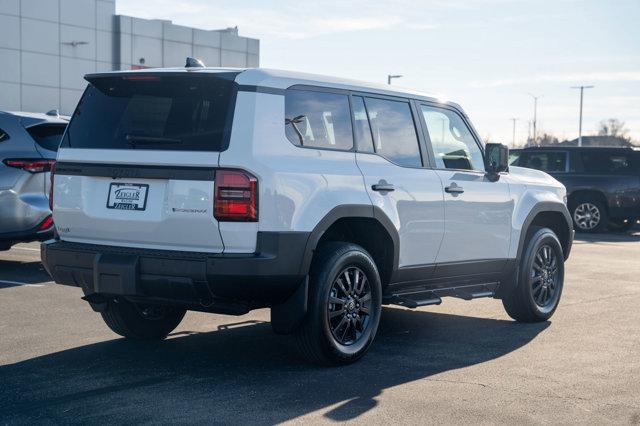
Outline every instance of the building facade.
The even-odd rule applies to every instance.
[[[115,0],[0,0],[0,110],[17,110],[39,112],[57,109],[64,114],[71,114],[86,85],[83,76],[88,73],[141,68],[183,66],[187,56],[199,57],[207,66],[240,67],[257,67],[259,63],[259,40],[239,36],[237,28],[218,30],[203,30],[176,25],[166,20],[150,20],[115,14]]]

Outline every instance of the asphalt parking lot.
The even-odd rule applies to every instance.
[[[640,232],[625,234],[605,234],[576,240],[567,269],[563,300],[551,322],[539,324],[517,324],[508,318],[498,300],[447,300],[440,306],[417,309],[385,308],[380,330],[371,352],[360,362],[348,367],[325,369],[309,366],[294,352],[292,338],[271,333],[268,311],[261,310],[239,318],[189,312],[180,327],[164,343],[130,343],[112,333],[81,298],[80,290],[52,284],[39,263],[38,244],[22,244],[0,254],[0,423],[136,423],[140,422],[221,423],[257,423],[338,421],[349,420],[359,423],[603,423],[640,424]]]

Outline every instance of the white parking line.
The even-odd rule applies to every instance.
[[[20,282],[14,281],[4,280],[0,280],[0,285],[2,284],[15,285],[31,287],[42,287],[45,285],[43,284],[33,284]]]

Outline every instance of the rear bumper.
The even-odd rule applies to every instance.
[[[54,227],[52,226],[44,230],[40,230],[40,225],[30,229],[21,231],[0,233],[0,241],[10,241],[14,243],[19,242],[39,241],[43,241],[52,238],[54,234]],[[43,220],[47,218],[45,217]]]
[[[309,234],[296,232],[258,232],[257,250],[256,254],[215,254],[127,248],[49,240],[40,245],[43,264],[56,283],[84,288],[85,295],[114,295],[186,305],[189,309],[224,311],[235,303],[240,310],[274,305],[285,301],[298,287],[304,278],[300,272],[304,250]]]

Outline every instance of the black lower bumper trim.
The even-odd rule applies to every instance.
[[[43,264],[56,283],[82,287],[86,295],[97,293],[135,298],[146,298],[203,308],[211,307],[222,301],[241,301],[251,307],[269,306],[284,302],[297,289],[303,279],[299,272],[308,234],[296,232],[259,232],[256,254],[219,254],[141,249],[77,243],[52,240],[44,242],[41,246]]]

